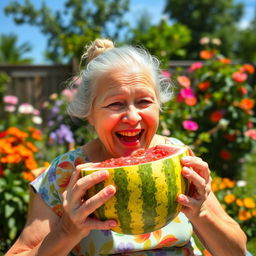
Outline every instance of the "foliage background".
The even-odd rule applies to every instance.
[[[166,18],[153,25],[150,17],[146,12],[139,17],[136,27],[131,27],[123,18],[129,7],[129,0],[87,1],[66,0],[63,10],[53,11],[43,4],[38,9],[33,5],[33,1],[11,1],[5,9],[6,14],[18,24],[28,24],[36,27],[45,34],[48,40],[48,46],[44,56],[53,63],[72,63],[75,71],[79,71],[79,61],[85,45],[100,36],[111,37],[120,45],[130,43],[142,45],[161,60],[164,74],[175,82],[175,98],[165,104],[161,117],[159,132],[165,135],[179,138],[192,147],[194,151],[209,163],[215,177],[213,187],[217,196],[230,215],[238,221],[249,237],[249,249],[256,254],[255,227],[255,185],[252,181],[256,179],[255,168],[255,97],[256,91],[253,64],[256,60],[256,53],[255,19],[245,30],[237,26],[243,12],[243,5],[230,0],[202,1],[168,0],[165,5]],[[5,252],[14,241],[24,225],[27,210],[28,194],[28,183],[48,166],[55,156],[84,143],[95,136],[87,123],[67,117],[65,108],[76,92],[76,88],[63,90],[60,94],[52,94],[39,111],[28,103],[6,100],[6,87],[11,79],[5,74],[0,74],[0,194],[0,218],[6,220],[0,224],[0,254]],[[17,36],[11,35],[0,35],[0,64],[9,64],[32,63],[32,58],[23,57],[32,47],[26,42],[19,45]],[[198,60],[188,69],[177,68],[170,73],[169,62],[174,59],[191,59]],[[41,119],[41,110],[49,113],[47,121]],[[31,165],[26,164],[27,159],[32,159]]]

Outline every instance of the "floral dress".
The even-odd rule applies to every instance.
[[[92,230],[89,235],[80,241],[70,253],[69,256],[79,256],[118,255],[150,256],[179,256],[202,255],[195,246],[191,237],[193,232],[192,225],[183,213],[180,213],[174,220],[164,227],[154,232],[138,235],[126,235],[117,233],[111,230]],[[57,215],[61,216],[63,212],[62,205],[62,194],[69,182],[72,173],[77,165],[88,162],[88,158],[80,148],[71,151],[57,157],[51,164],[47,170],[34,180],[31,184],[35,190],[52,209]],[[168,138],[168,143],[173,144],[180,144],[181,142],[173,138]]]

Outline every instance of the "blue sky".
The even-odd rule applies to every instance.
[[[7,0],[0,0],[0,34],[8,34],[12,33],[17,34],[18,38],[18,44],[29,42],[33,48],[32,53],[29,53],[28,56],[33,58],[36,64],[44,64],[43,53],[46,48],[46,39],[42,33],[41,34],[38,28],[27,25],[18,26],[13,22],[11,17],[6,17],[3,11],[4,7],[11,1]],[[130,11],[126,17],[133,25],[135,21],[136,23],[136,18],[144,9],[151,14],[153,23],[157,23],[161,19],[164,6],[166,0],[130,0]],[[242,21],[240,26],[245,28],[253,17],[255,12],[256,0],[234,0],[237,2],[243,2],[245,6],[245,14]],[[61,7],[66,0],[43,0],[46,2],[47,6],[53,9],[57,9]],[[42,0],[31,0],[37,6],[41,5]]]

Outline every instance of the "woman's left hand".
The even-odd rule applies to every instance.
[[[204,203],[207,199],[211,191],[211,180],[210,171],[207,163],[200,158],[195,156],[187,156],[180,159],[183,166],[182,171],[182,175],[187,178],[190,183],[190,189],[188,195],[180,194],[177,199],[178,202],[184,206],[182,212],[191,220],[194,218],[198,217],[203,213],[204,209]]]

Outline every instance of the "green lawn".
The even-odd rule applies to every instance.
[[[247,186],[248,190],[247,191],[249,195],[256,195],[256,146],[253,152],[246,163],[244,171],[243,179],[247,181]],[[248,250],[253,254],[251,255],[256,255],[256,238],[254,238],[249,241],[247,246]]]

